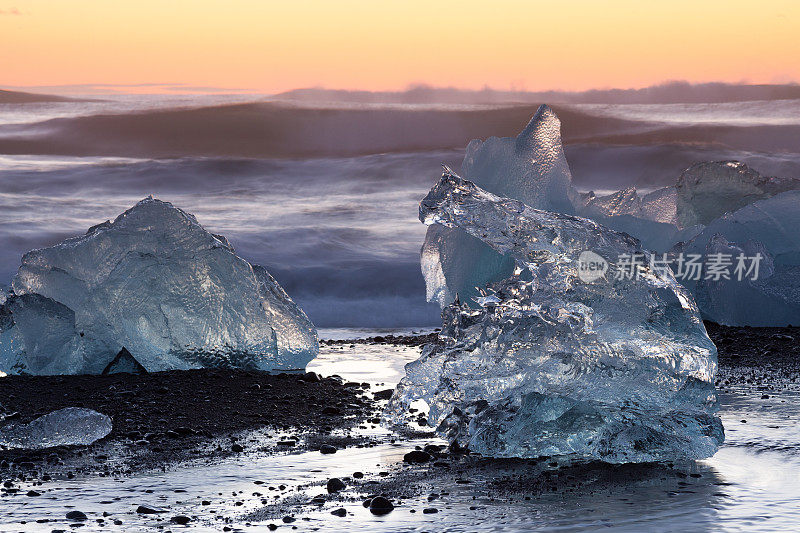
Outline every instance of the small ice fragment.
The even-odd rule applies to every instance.
[[[142,374],[148,373],[147,371],[130,353],[124,346],[117,355],[102,372],[102,375],[106,375],[119,373]]]
[[[0,445],[10,448],[37,449],[59,446],[80,445],[88,445],[108,435],[112,429],[112,422],[109,417],[93,410],[84,408],[68,407],[44,415],[26,424],[11,423],[0,428]]]
[[[634,186],[606,196],[598,197],[592,195],[588,200],[585,206],[586,213],[597,214],[603,216],[609,216],[630,215],[639,217],[642,216],[642,200],[639,196]]]

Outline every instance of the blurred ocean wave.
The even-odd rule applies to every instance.
[[[243,101],[244,97],[135,97],[97,102],[56,102],[0,106],[0,284],[10,281],[24,251],[52,244],[116,215],[150,193],[194,214],[210,230],[228,237],[242,257],[267,267],[320,327],[417,327],[438,322],[438,307],[427,304],[417,256],[426,230],[417,220],[417,204],[439,176],[441,162],[458,168],[469,139],[516,134],[535,111],[535,105],[309,103],[284,101]],[[689,165],[700,160],[741,159],[764,174],[800,177],[800,100],[777,100],[712,104],[571,104],[554,107],[562,120],[564,139],[576,186],[583,190],[614,190],[633,185],[644,191],[669,184]]]

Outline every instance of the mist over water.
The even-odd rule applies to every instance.
[[[535,113],[536,105],[402,104],[329,103],[244,101],[244,97],[172,98],[139,96],[96,102],[62,102],[0,105],[0,284],[10,282],[24,252],[85,232],[92,225],[113,218],[150,193],[193,214],[209,231],[227,236],[241,256],[266,267],[319,327],[390,327],[431,325],[439,322],[439,307],[426,303],[418,255],[426,229],[417,219],[418,203],[439,176],[441,162],[459,169],[465,144],[472,138],[515,135]],[[576,186],[582,190],[614,190],[633,185],[643,191],[672,183],[684,168],[700,160],[739,159],[763,174],[800,177],[800,99],[713,104],[573,104],[555,107],[562,121],[565,144]]]

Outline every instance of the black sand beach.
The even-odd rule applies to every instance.
[[[204,369],[143,374],[117,374],[105,376],[9,376],[3,379],[2,403],[8,420],[25,423],[54,410],[70,406],[90,408],[112,417],[113,430],[106,438],[88,447],[63,447],[40,450],[0,450],[0,476],[7,477],[74,473],[123,474],[137,469],[162,467],[170,463],[200,457],[211,459],[241,452],[249,446],[247,442],[239,442],[238,434],[258,428],[272,428],[278,450],[308,448],[309,444],[301,445],[299,435],[317,447],[328,441],[336,441],[335,446],[353,444],[355,440],[333,439],[327,436],[333,428],[343,429],[367,422],[368,418],[377,421],[374,402],[361,383],[345,383],[334,377],[319,378],[315,373],[294,375],[214,369]]]
[[[0,451],[1,497],[39,497],[38,486],[79,476],[123,478],[147,470],[165,470],[198,458],[211,464],[239,454],[291,454],[318,450],[336,463],[345,449],[372,447],[381,443],[365,431],[376,427],[388,390],[309,373],[296,375],[210,369],[132,375],[88,376],[9,376],[3,379],[2,404],[10,420],[26,422],[55,409],[70,406],[88,407],[110,415],[115,427],[109,436],[90,446]],[[348,515],[357,503],[378,516],[394,507],[425,514],[449,513],[447,502],[499,501],[511,507],[566,497],[584,499],[600,493],[609,498],[636,490],[645,490],[655,479],[675,495],[705,491],[713,498],[713,488],[724,484],[711,469],[698,463],[618,465],[567,462],[560,458],[492,460],[442,445],[430,430],[421,427],[392,437],[390,446],[404,446],[412,451],[393,464],[374,471],[357,472],[317,488],[300,482],[243,514],[225,516],[225,523],[268,522],[283,527],[323,510]],[[800,328],[733,328],[707,323],[708,332],[719,348],[718,391],[743,393],[768,407],[772,395],[797,388],[800,369],[797,338]],[[416,346],[436,340],[434,334],[422,336],[384,336],[322,343],[331,345]],[[301,495],[316,489],[321,493],[312,499]],[[374,500],[378,507],[391,503],[387,509],[369,508]],[[230,495],[228,504],[234,505],[240,496]],[[478,504],[467,507],[477,513],[483,508]]]

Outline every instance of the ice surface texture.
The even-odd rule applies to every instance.
[[[238,257],[225,238],[208,233],[192,215],[159,200],[148,197],[112,221],[91,228],[86,235],[70,239],[53,247],[27,252],[11,285],[14,293],[0,309],[0,369],[8,373],[56,374],[101,373],[124,346],[149,371],[219,366],[267,370],[303,368],[318,353],[317,331],[300,308],[288,296],[264,268]]]
[[[521,201],[535,208],[568,213],[574,212],[577,195],[571,186],[571,174],[561,144],[560,121],[550,108],[543,104],[518,137],[501,138],[491,137],[485,141],[473,140],[468,144],[460,173],[488,191]],[[511,273],[513,262],[503,257],[486,244],[457,227],[430,226],[422,249],[421,268],[426,281],[428,301],[436,301],[443,307],[453,301],[457,294],[469,304],[477,294],[476,288],[496,279],[502,279]]]
[[[638,276],[616,278],[611,267],[605,276],[588,283],[579,278],[579,256],[588,250],[613,264],[620,254],[648,254],[636,239],[582,218],[534,209],[515,199],[496,196],[447,171],[419,206],[423,223],[461,229],[514,261],[514,273],[486,288],[476,310],[457,301],[443,311],[442,344],[426,346],[420,359],[410,364],[387,409],[388,421],[402,422],[411,402],[422,398],[431,407],[428,420],[442,436],[482,454],[496,457],[566,455],[618,463],[710,457],[725,439],[717,412],[713,382],[717,364],[715,347],[707,335],[691,294],[674,279],[671,271],[644,266]]]
[[[69,407],[52,412],[38,418],[27,424],[21,424],[13,423],[0,427],[0,446],[11,448],[38,449],[57,446],[78,445],[87,445],[103,438],[112,431],[112,421],[108,416],[92,410],[83,408]]]

